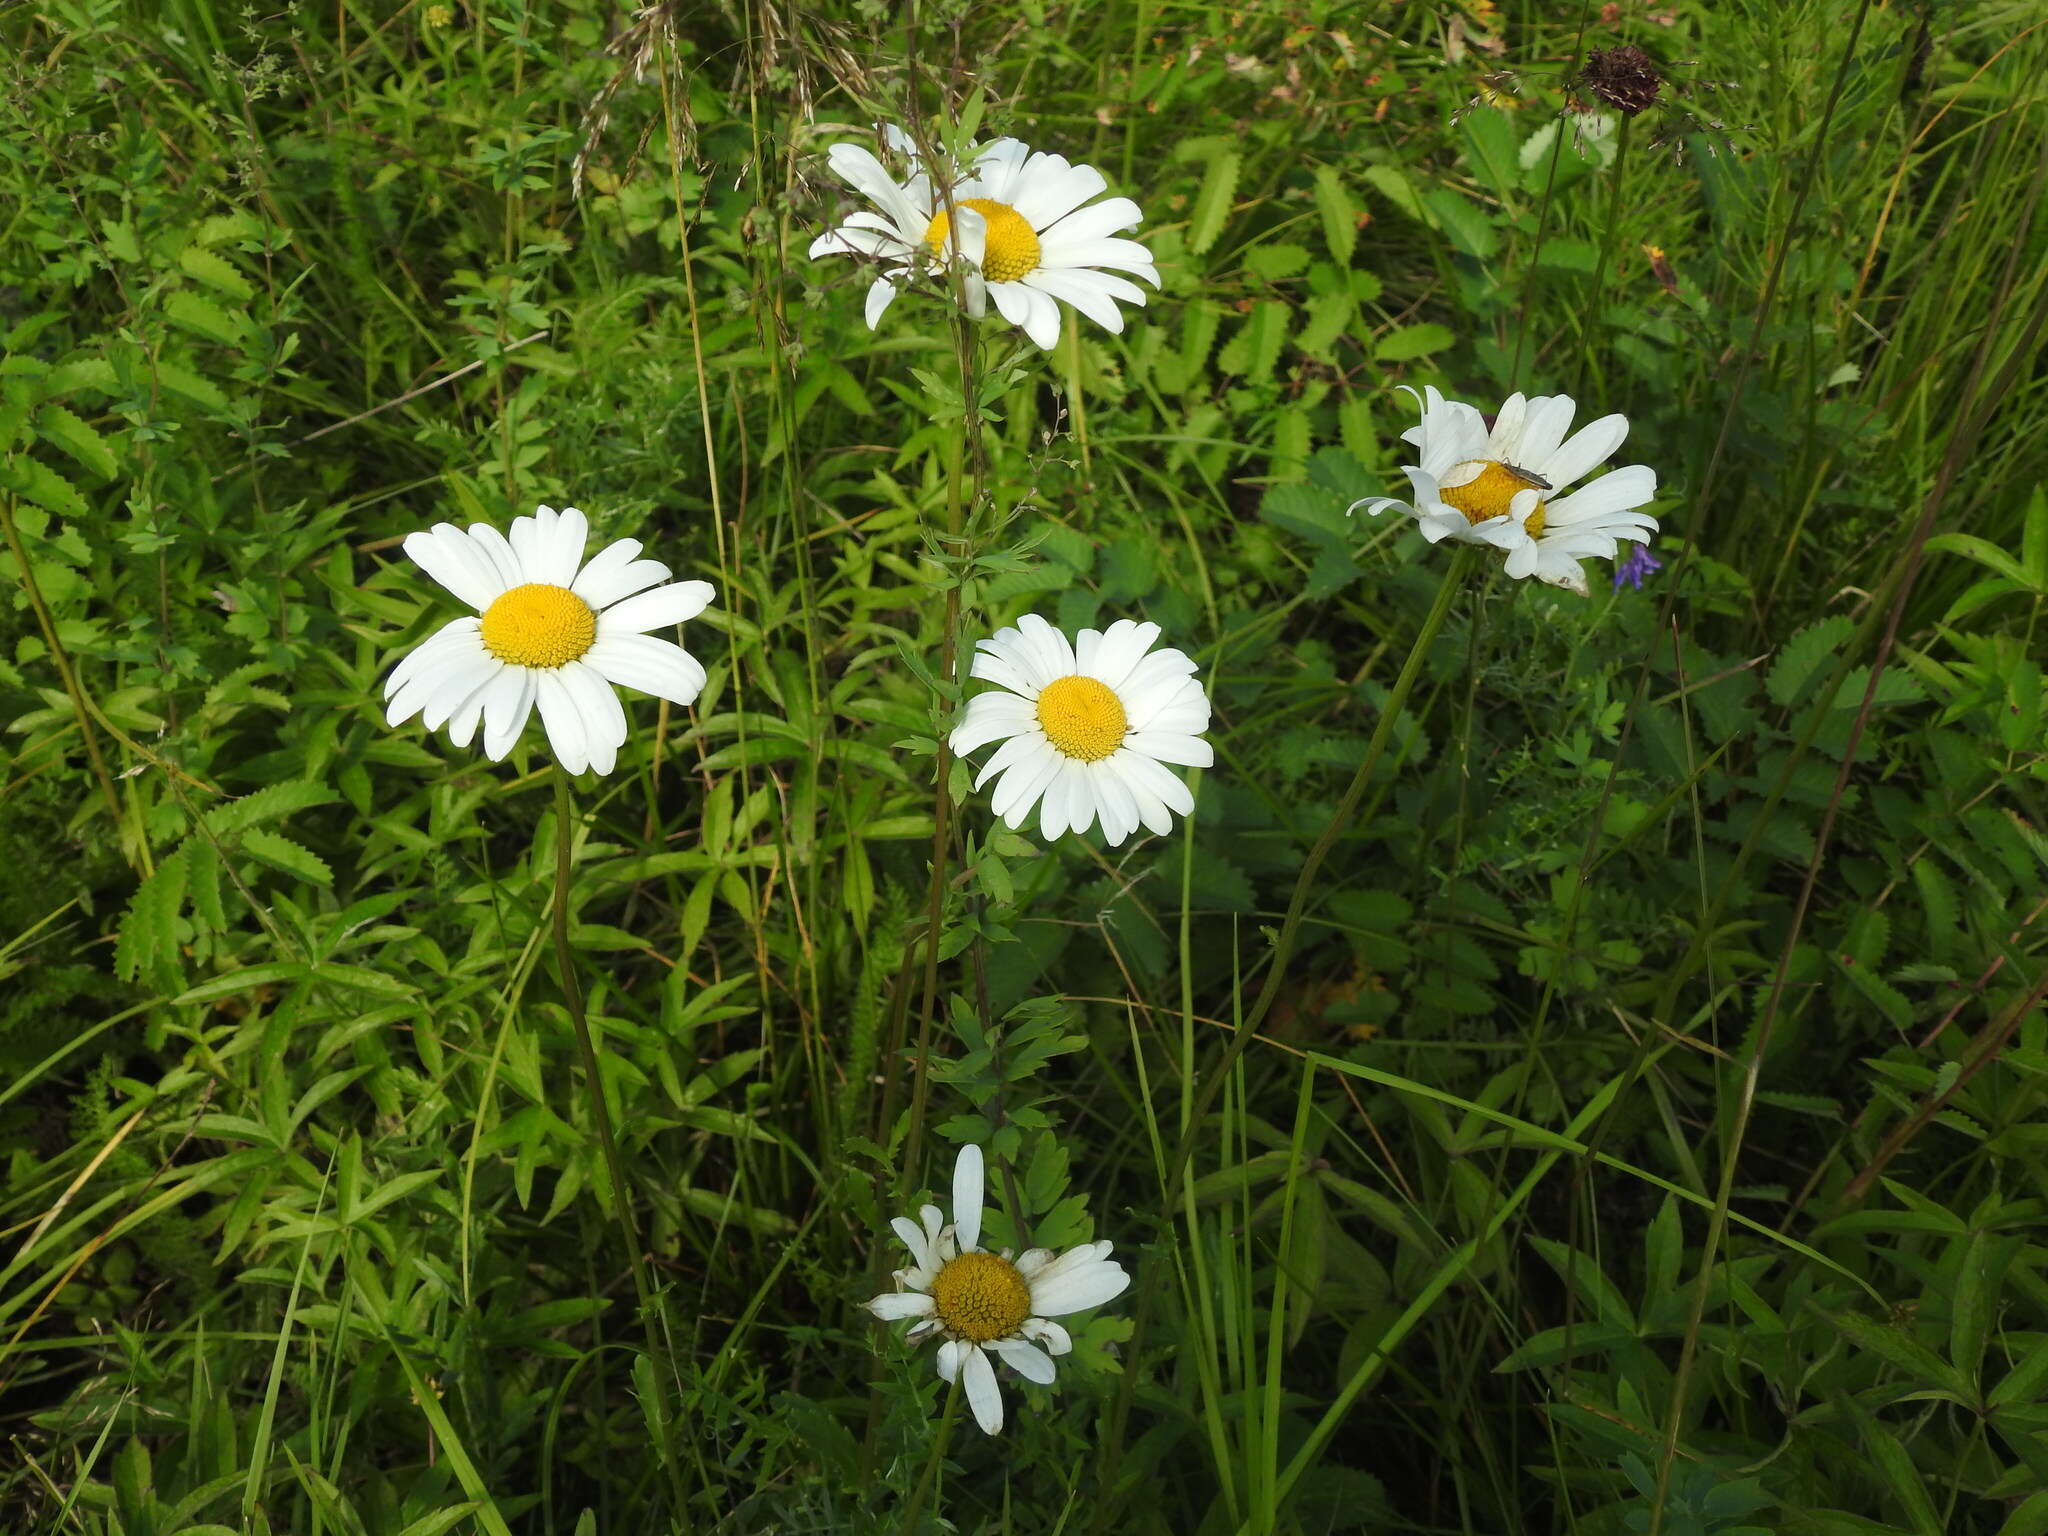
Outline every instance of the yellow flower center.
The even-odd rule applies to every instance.
[[[1052,745],[1067,757],[1092,762],[1109,756],[1120,746],[1128,730],[1127,713],[1115,692],[1097,679],[1077,674],[1054,680],[1041,691],[1036,706],[1037,719]]]
[[[989,282],[1011,282],[1022,278],[1039,266],[1041,250],[1038,235],[1027,220],[1009,205],[987,198],[967,198],[957,204],[984,215],[987,226],[981,272]],[[924,241],[935,256],[943,257],[951,222],[947,209],[939,208],[930,224]]]
[[[1474,524],[1507,514],[1515,495],[1526,489],[1549,490],[1548,484],[1535,476],[1514,466],[1488,460],[1479,474],[1465,483],[1439,492],[1442,501],[1462,513]],[[1531,537],[1539,536],[1545,524],[1545,503],[1541,499],[1523,527]]]
[[[582,656],[595,642],[597,616],[589,605],[566,587],[549,584],[527,584],[510,589],[495,600],[481,618],[481,637],[486,648],[503,662],[529,668],[557,668]]]
[[[992,1253],[970,1252],[961,1254],[943,1266],[933,1280],[931,1293],[938,1318],[953,1335],[981,1344],[1013,1335],[1030,1314],[1030,1290],[1023,1276],[1010,1261]]]

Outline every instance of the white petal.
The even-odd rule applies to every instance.
[[[1041,1385],[1051,1385],[1056,1378],[1056,1369],[1051,1359],[1039,1349],[1020,1339],[1001,1339],[990,1342],[989,1348],[1026,1379]]]
[[[1193,796],[1183,782],[1158,762],[1143,753],[1122,747],[1110,757],[1135,791],[1144,789],[1180,815],[1186,816],[1193,811]]]
[[[832,170],[873,202],[900,227],[907,229],[923,217],[929,222],[928,214],[921,214],[903,187],[898,185],[869,150],[844,142],[832,145],[826,155]]]
[[[582,719],[590,766],[599,775],[609,774],[616,767],[617,750],[628,738],[629,730],[623,707],[610,683],[597,671],[581,661],[572,661],[557,671]]]
[[[864,317],[867,327],[872,331],[895,298],[898,290],[895,284],[886,276],[877,276],[870,286],[864,302]]]
[[[1068,164],[1060,157],[1048,154],[1035,157],[1026,167],[1011,201],[1017,212],[1037,230],[1047,229],[1108,188],[1106,178],[1093,166]]]
[[[909,1252],[915,1265],[920,1268],[928,1267],[930,1262],[926,1236],[916,1223],[907,1217],[891,1218],[890,1226]]]
[[[954,1380],[965,1357],[969,1354],[979,1354],[974,1346],[963,1341],[947,1340],[940,1347],[935,1356],[935,1365],[940,1378],[949,1383]]]
[[[1124,748],[1162,762],[1194,767],[1209,767],[1215,761],[1211,745],[1198,737],[1153,730],[1129,732],[1122,744]]]
[[[980,1234],[984,1188],[984,1163],[982,1149],[977,1145],[970,1143],[962,1146],[957,1157],[953,1178],[952,1207],[956,1236],[962,1251],[974,1250]]]
[[[636,634],[686,621],[697,616],[715,598],[715,588],[707,581],[693,580],[656,588],[628,598],[599,614],[599,635]]]
[[[531,673],[535,686],[536,699],[551,750],[562,768],[572,774],[582,773],[590,766],[590,747],[581,713],[562,678],[554,670],[536,670]]]
[[[1040,267],[1071,271],[1078,268],[1113,269],[1137,276],[1157,287],[1160,280],[1147,247],[1135,241],[1117,238],[1073,240],[1052,236],[1041,246]]]
[[[453,655],[445,665],[437,668],[421,713],[422,723],[429,732],[439,730],[474,693],[488,683],[505,664],[479,645],[474,651],[460,650]]]
[[[494,660],[474,628],[457,629],[452,624],[413,653],[422,658],[419,664],[406,670],[405,676],[389,694],[386,712],[387,725],[396,726],[425,709],[435,698],[452,672],[464,669],[474,671],[486,660]]]
[[[1123,1293],[1129,1287],[1130,1277],[1114,1260],[1100,1260],[1057,1273],[1048,1271],[1030,1282],[1032,1312],[1037,1316],[1054,1317],[1098,1306]]]
[[[425,668],[446,660],[452,651],[459,648],[480,649],[480,619],[474,615],[465,615],[446,624],[403,656],[387,677],[383,694],[388,700],[411,678]]]
[[[485,721],[484,751],[492,761],[501,761],[509,752],[522,732],[531,713],[535,699],[534,673],[524,668],[509,666],[488,685],[484,701]]]
[[[1035,1247],[1025,1251],[1016,1257],[1013,1262],[1019,1273],[1027,1279],[1051,1263],[1055,1257],[1051,1249],[1040,1247]]]
[[[1532,397],[1528,400],[1516,447],[1519,457],[1510,461],[1540,474],[1545,473],[1541,467],[1551,459],[1569,429],[1576,406],[1571,396]]]
[[[993,741],[1030,730],[1037,719],[1031,703],[1013,694],[997,692],[981,694],[970,700],[961,721],[949,738],[949,748],[956,756],[970,753]]]
[[[1017,764],[1051,750],[1041,731],[1034,725],[1012,736],[990,757],[975,779],[975,788],[979,790],[996,777],[1007,772]]]
[[[1114,299],[1099,286],[1072,272],[1041,269],[1030,274],[1023,285],[1054,298],[1065,301],[1080,313],[1113,334],[1121,334],[1124,321]],[[1143,296],[1139,293],[1137,302],[1142,302]]]
[[[994,1370],[982,1349],[966,1346],[967,1354],[963,1371],[963,1383],[970,1407],[979,1426],[989,1435],[999,1434],[1003,1425],[1003,1405]]]
[[[695,701],[706,682],[706,673],[701,663],[672,641],[647,634],[602,634],[581,660],[609,681],[686,707]]]
[[[1099,808],[1105,842],[1109,847],[1118,847],[1140,824],[1142,819],[1135,798],[1122,775],[1104,761],[1090,765],[1094,793]]]
[[[637,558],[643,549],[639,540],[629,538],[616,541],[602,549],[584,565],[571,584],[571,590],[594,609],[603,609],[644,588],[668,579],[669,568],[659,561]]]
[[[1120,197],[1107,199],[1076,210],[1040,232],[1042,249],[1060,245],[1097,240],[1136,226],[1143,220],[1139,205],[1129,198]]]
[[[1024,1337],[1042,1342],[1048,1353],[1053,1356],[1059,1356],[1070,1352],[1072,1348],[1071,1336],[1063,1326],[1051,1320],[1035,1317],[1028,1318],[1019,1331]]]
[[[991,811],[1014,830],[1022,827],[1029,818],[1031,810],[1059,773],[1065,760],[1040,738],[1034,738],[1040,750],[1008,771],[997,784],[991,798]]]
[[[1023,328],[1032,341],[1042,349],[1049,351],[1057,345],[1062,327],[1059,307],[1050,295],[1031,288],[1023,288],[1031,308],[1023,324]]]
[[[466,604],[481,612],[508,589],[495,564],[459,527],[441,522],[428,531],[411,533],[403,542],[404,552],[433,579]]]
[[[1618,413],[1601,418],[1581,429],[1551,455],[1543,466],[1524,465],[1548,480],[1554,491],[1561,491],[1612,455],[1626,438],[1628,430],[1626,418]]]
[[[1656,477],[1653,469],[1643,465],[1630,465],[1601,476],[1574,492],[1548,504],[1546,508],[1546,529],[1559,529],[1638,507],[1654,499],[1656,494]]]
[[[882,1294],[863,1304],[866,1309],[882,1321],[896,1321],[908,1318],[920,1318],[932,1315],[934,1304],[930,1296],[913,1292]]]
[[[521,584],[528,580],[522,562],[502,533],[490,524],[474,523],[467,530],[473,546],[490,562],[507,589]]]

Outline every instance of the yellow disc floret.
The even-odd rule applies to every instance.
[[[1023,1276],[1011,1262],[995,1254],[976,1251],[961,1254],[944,1265],[933,1280],[930,1292],[938,1319],[954,1336],[981,1344],[1013,1335],[1030,1314],[1030,1290]]]
[[[500,595],[481,616],[481,637],[486,648],[503,662],[529,668],[552,669],[576,660],[589,650],[596,637],[596,614],[586,602],[566,587],[539,583],[517,586]]]
[[[1036,706],[1037,719],[1051,744],[1066,757],[1092,762],[1108,757],[1119,748],[1128,730],[1128,716],[1118,695],[1098,679],[1072,674],[1049,683],[1040,693]]]
[[[1525,489],[1548,490],[1548,485],[1513,466],[1488,460],[1478,475],[1462,484],[1438,492],[1442,501],[1465,515],[1469,522],[1476,524],[1508,513],[1514,497]],[[1540,534],[1545,524],[1545,503],[1540,500],[1524,525],[1525,530],[1532,538]],[[1471,468],[1469,463],[1457,467],[1462,470]]]
[[[985,218],[987,226],[981,270],[986,281],[1011,282],[1019,280],[1039,266],[1041,251],[1038,236],[1028,220],[1007,204],[984,198],[962,199],[958,205],[978,212]],[[928,228],[925,242],[935,256],[943,256],[951,221],[946,209],[938,209]]]

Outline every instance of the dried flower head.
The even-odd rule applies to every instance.
[[[1664,77],[1649,55],[1636,46],[1625,44],[1614,48],[1591,50],[1574,79],[1575,88],[1629,116],[1635,116],[1655,105],[1662,89]]]

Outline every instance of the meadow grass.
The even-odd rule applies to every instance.
[[[579,0],[236,9],[201,0],[52,0],[8,11],[0,185],[0,719],[0,1530],[162,1536],[720,1531],[1990,1533],[2048,1532],[2048,1274],[2041,610],[2047,596],[2048,28],[2030,4],[1186,4],[606,7]],[[569,788],[536,729],[503,765],[383,717],[382,677],[457,610],[399,546],[434,521],[507,523],[566,504],[720,594],[686,635],[710,679],[688,708],[633,695],[619,771]],[[865,327],[866,270],[805,252],[855,204],[824,156],[890,122],[954,146],[1007,134],[1100,168],[1140,206],[1162,284],[1116,335],[1070,312],[1052,350],[916,292]],[[1146,618],[1197,662],[1215,711],[1188,821],[1123,844],[1004,830],[944,745],[975,641],[1033,611],[1068,629]],[[1346,507],[1403,488],[1404,384],[1495,406],[1518,388],[1628,415],[1627,457],[1657,468],[1660,572],[1575,598]],[[988,1243],[1114,1241],[1132,1288],[1079,1320],[1053,1390],[1005,1380],[1005,1431],[985,1437],[919,1351],[859,1310],[903,1260],[887,1220],[947,1191],[959,1143],[991,1146]],[[1640,116],[1571,113],[1589,48],[1649,48],[1663,98]]]

